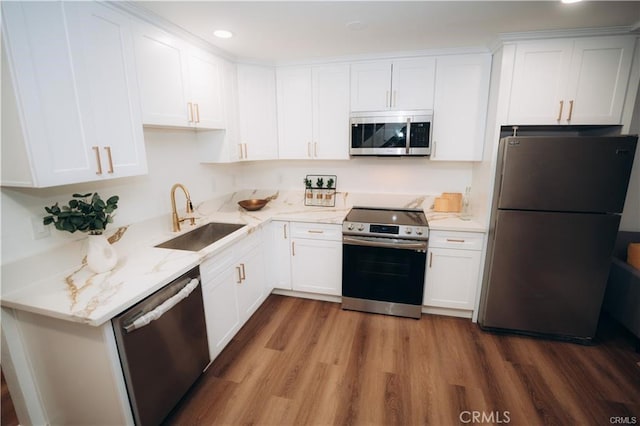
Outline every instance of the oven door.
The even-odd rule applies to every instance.
[[[422,306],[424,283],[427,241],[401,240],[386,238],[343,236],[343,297],[376,301],[410,305]]]

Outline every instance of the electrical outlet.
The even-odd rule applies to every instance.
[[[42,217],[32,216],[31,219],[32,231],[33,239],[36,240],[46,238],[50,236],[51,232],[49,226],[44,226]]]

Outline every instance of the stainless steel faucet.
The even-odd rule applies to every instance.
[[[177,183],[172,186],[171,191],[172,217],[173,232],[177,232],[180,231],[180,223],[188,219],[193,227],[195,224],[195,217],[193,217],[193,206],[191,201],[189,192],[185,186],[179,183]],[[185,194],[186,198],[186,216],[183,218],[179,218],[177,211],[175,199],[175,192],[177,188],[181,188]]]

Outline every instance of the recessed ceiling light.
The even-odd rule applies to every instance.
[[[216,37],[225,39],[233,37],[233,33],[227,30],[217,30],[213,33]]]

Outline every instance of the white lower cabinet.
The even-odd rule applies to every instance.
[[[310,292],[337,296],[341,295],[342,273],[342,230],[341,225],[327,224],[299,223],[293,222],[291,226],[291,275],[292,289],[297,291]]]
[[[481,253],[484,235],[479,233],[431,231],[428,251],[423,305],[431,307],[446,308],[473,311],[480,278]]]
[[[203,295],[210,354],[212,360],[220,353],[242,326],[258,308],[266,296],[264,278],[264,261],[260,233],[257,232],[203,262],[200,266],[202,279]]]
[[[272,289],[274,288],[288,290],[292,290],[291,269],[291,250],[290,236],[291,234],[290,223],[286,221],[272,221],[267,228],[267,237],[269,242],[267,246],[269,248],[266,252],[266,266],[268,282],[268,287]]]

